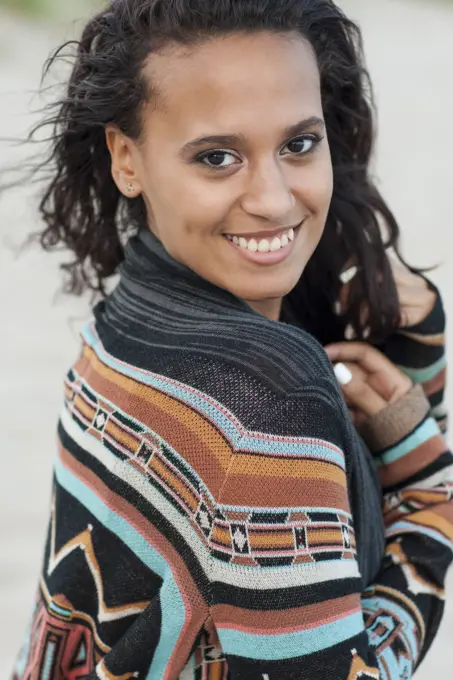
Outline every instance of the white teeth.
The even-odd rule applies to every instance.
[[[279,237],[275,237],[271,240],[267,239],[260,239],[260,242],[253,238],[249,240],[241,236],[228,236],[228,239],[241,248],[247,249],[252,252],[268,253],[269,252],[276,252],[282,248],[288,246],[289,243],[294,240],[295,236],[294,229],[291,229]]]

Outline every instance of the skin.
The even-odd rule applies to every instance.
[[[256,311],[272,319],[279,319],[282,298],[297,284],[322,235],[332,195],[333,183],[330,153],[323,121],[319,72],[311,46],[298,35],[265,33],[237,34],[211,40],[195,47],[172,45],[160,53],[150,55],[144,74],[158,96],[144,108],[142,134],[139,140],[131,140],[112,125],[105,133],[112,160],[112,174],[119,189],[128,197],[143,195],[147,209],[149,226],[170,254],[206,280],[244,300]],[[269,237],[301,223],[289,255],[280,263],[265,264],[249,261],[224,235]],[[238,139],[187,147],[188,143],[208,135],[236,135]],[[310,123],[288,134],[290,127],[308,119]]]

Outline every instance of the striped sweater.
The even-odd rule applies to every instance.
[[[83,331],[83,352],[66,378],[64,407],[60,418],[51,513],[42,574],[30,629],[15,669],[14,680],[132,679],[161,680],[306,680],[408,680],[431,644],[442,615],[445,577],[453,547],[453,461],[420,386],[368,424],[363,434],[373,451],[383,488],[386,549],[372,583],[364,583],[359,569],[358,516],[351,514],[352,463],[358,442],[326,355],[319,344],[304,331],[261,318],[240,301],[202,281],[176,263],[147,234],[130,242],[119,288],[95,311],[95,319]],[[418,338],[417,371],[426,338]]]

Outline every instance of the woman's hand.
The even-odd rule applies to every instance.
[[[335,368],[335,372],[340,382],[345,399],[350,409],[353,421],[356,426],[360,426],[367,418],[376,414],[408,393],[412,387],[412,381],[405,375],[388,359],[384,355],[369,344],[361,342],[346,342],[328,345],[325,349]]]

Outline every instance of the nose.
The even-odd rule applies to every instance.
[[[263,218],[274,223],[286,221],[287,217],[292,213],[296,204],[296,200],[278,162],[274,160],[254,169],[251,173],[247,188],[242,198],[242,208],[246,213]]]

